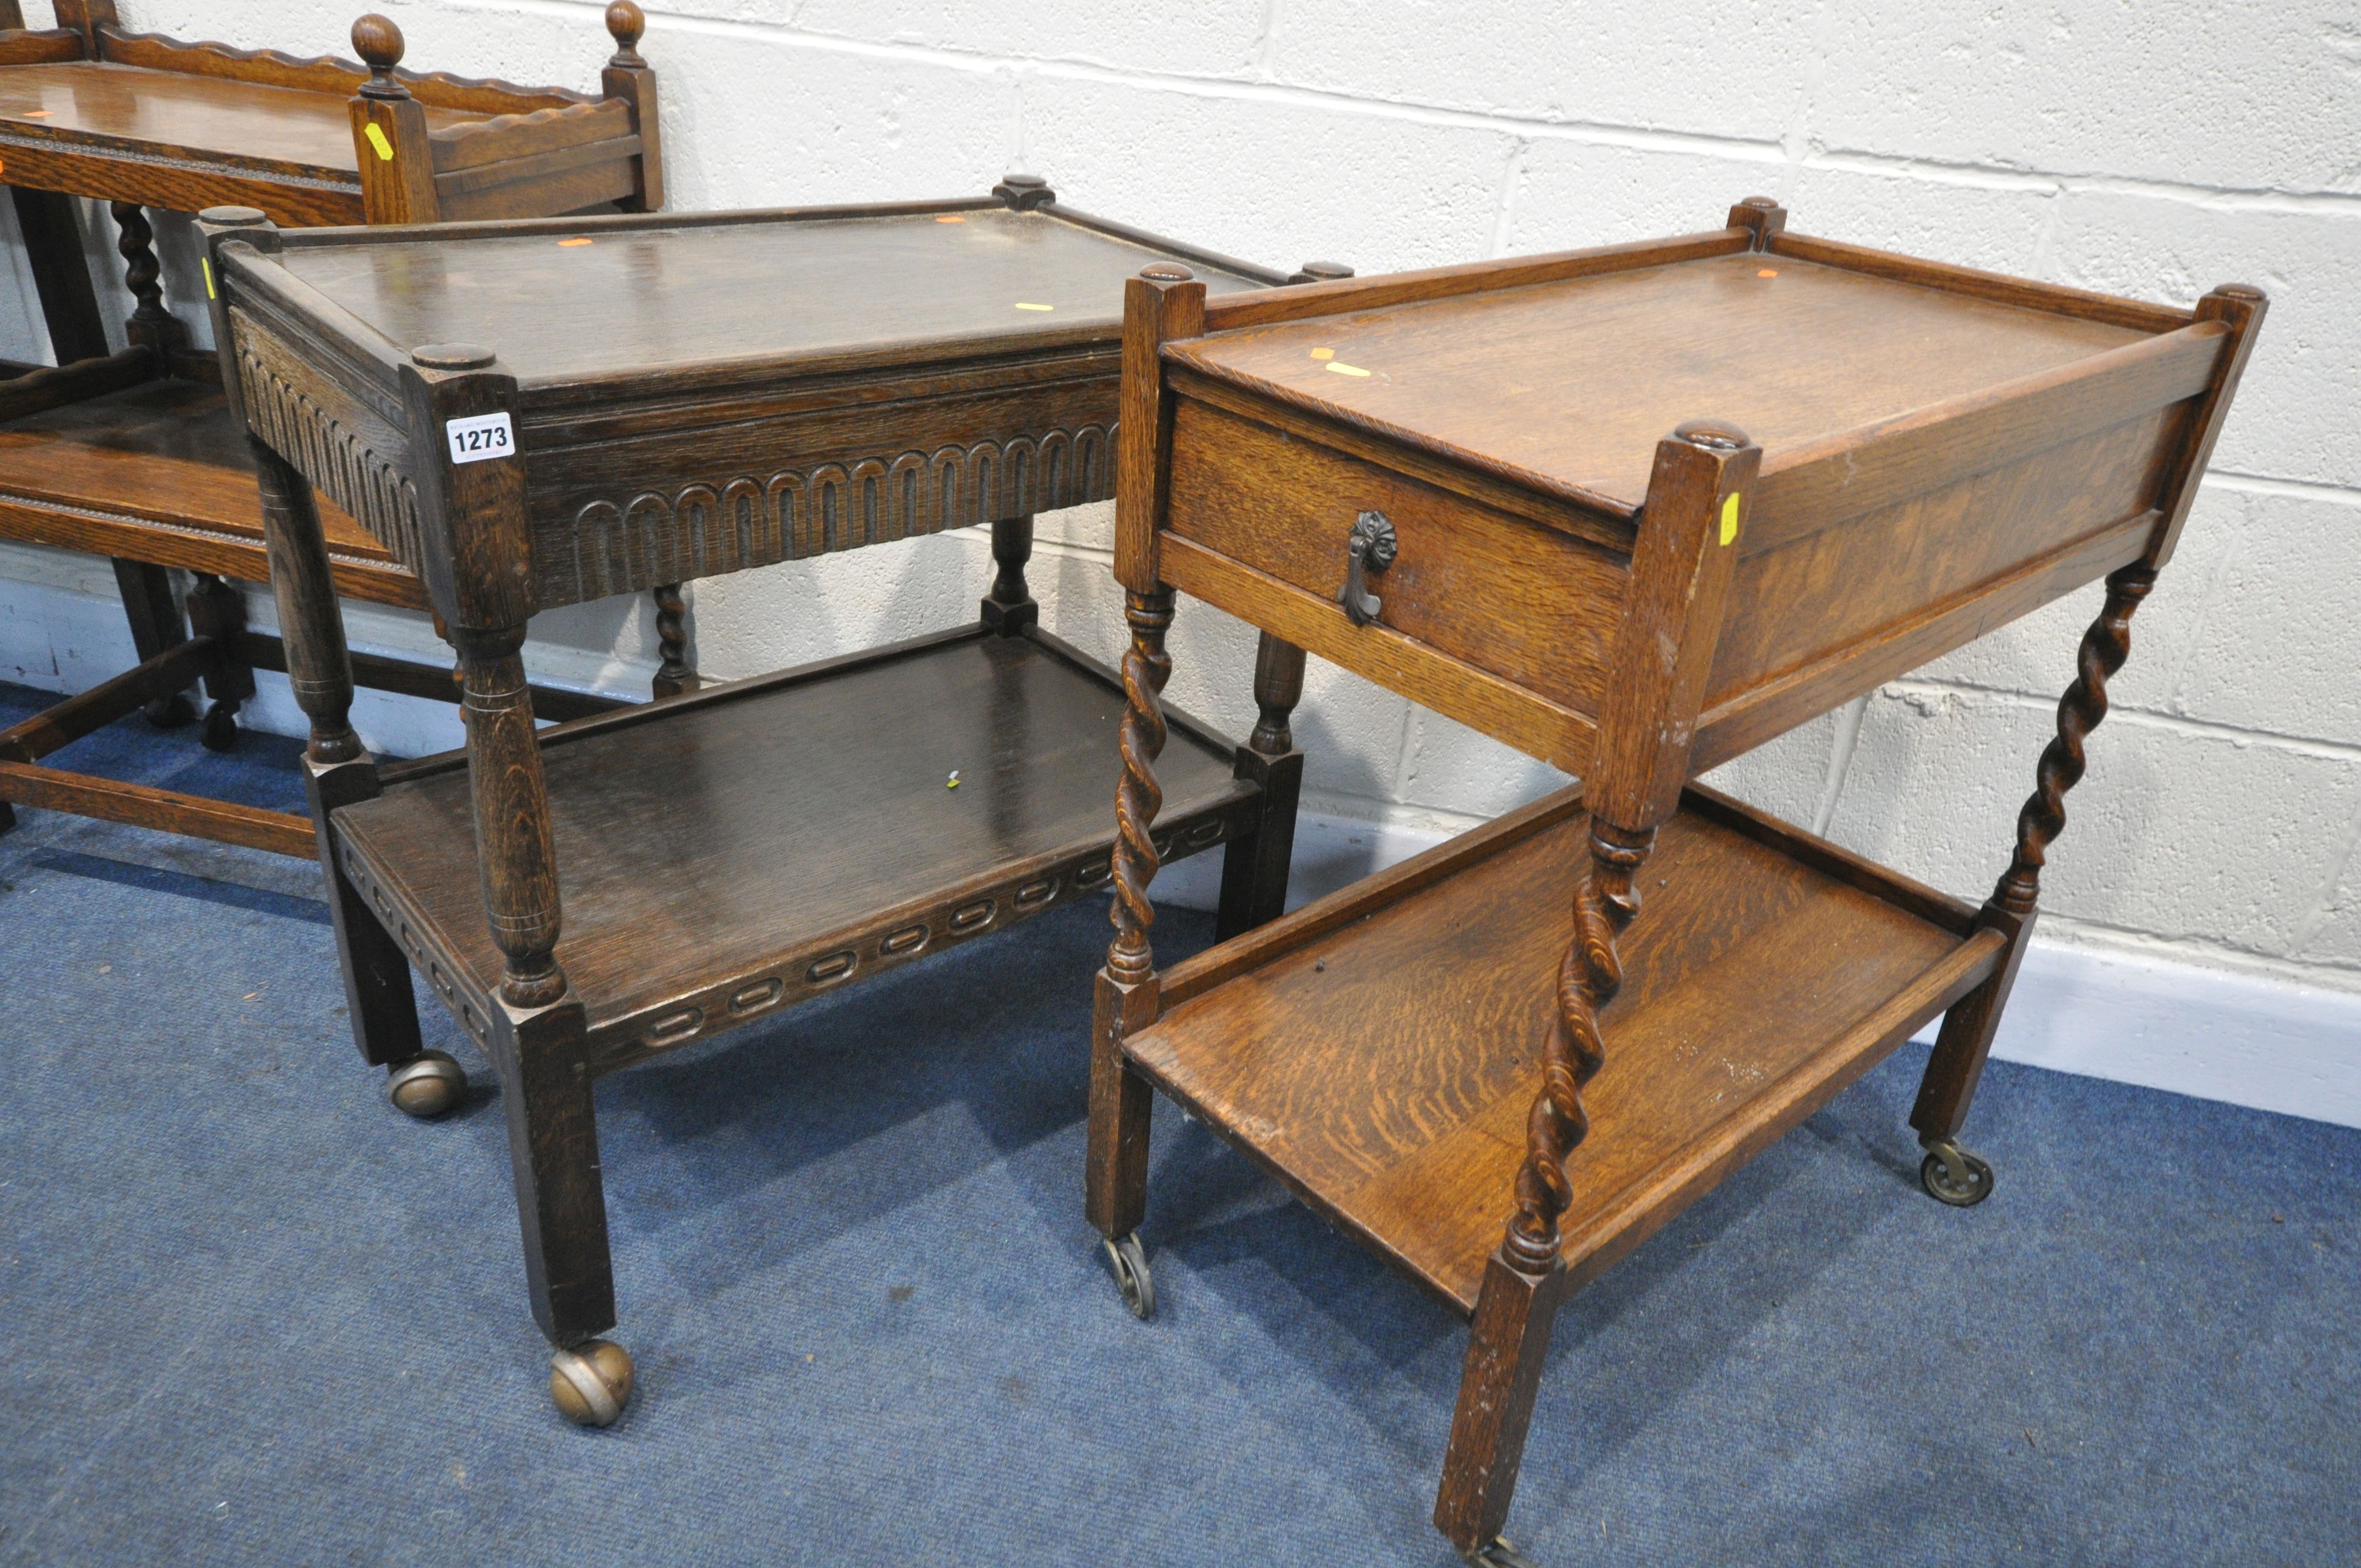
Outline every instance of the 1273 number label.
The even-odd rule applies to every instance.
[[[516,454],[511,415],[505,411],[493,413],[446,421],[445,431],[453,464],[465,464],[511,456]]]

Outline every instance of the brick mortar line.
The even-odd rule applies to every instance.
[[[2089,951],[2114,951],[2130,956],[2178,959],[2198,967],[2262,975],[2341,992],[2361,992],[2361,965],[2336,959],[2301,959],[2279,957],[2202,938],[2170,937],[2044,910],[2039,927],[2041,934],[2062,933],[2071,939],[2054,945]]]
[[[2361,763],[2361,745],[2258,729],[2249,729],[2157,712],[2144,707],[2111,706],[2104,723],[2132,728],[2149,728],[2203,739],[2225,740],[2237,744],[2266,744],[2320,759]],[[2059,696],[1960,681],[1903,678],[1886,683],[1880,690],[1907,696],[1962,695],[1992,698],[2046,713],[2055,712]]]

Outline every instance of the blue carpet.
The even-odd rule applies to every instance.
[[[421,1005],[438,1041],[483,1076],[467,1106],[441,1124],[402,1119],[351,1049],[330,935],[302,866],[29,812],[0,846],[0,1009],[10,1088],[0,1102],[0,1561],[11,1563],[1406,1563],[1453,1562],[1428,1519],[1466,1338],[1462,1325],[1161,1103],[1148,1232],[1164,1310],[1150,1325],[1123,1314],[1080,1212],[1088,979],[1106,936],[1100,909],[1072,908],[602,1083],[598,1093],[623,1325],[641,1373],[640,1400],[615,1429],[577,1431],[546,1401],[544,1347],[525,1309],[500,1109],[479,1060],[436,1008]],[[1510,1533],[1543,1563],[2316,1563],[2355,1560],[2360,1533],[2361,1133],[2002,1064],[1990,1070],[1970,1131],[2000,1176],[1985,1206],[1953,1212],[1919,1195],[1905,1116],[1924,1052],[1905,1048],[1577,1299],[1562,1320]],[[291,743],[252,736],[225,759],[132,720],[60,761],[290,805]],[[1210,923],[1180,911],[1159,926],[1168,958],[1205,942]]]

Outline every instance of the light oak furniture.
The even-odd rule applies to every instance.
[[[210,353],[192,350],[182,323],[166,309],[148,212],[242,203],[285,225],[406,223],[556,214],[603,204],[651,210],[663,204],[653,73],[634,50],[644,24],[636,4],[617,0],[605,17],[617,45],[598,96],[399,71],[402,36],[384,16],[363,16],[351,31],[366,66],[127,32],[110,0],[57,0],[57,28],[25,29],[17,0],[0,0],[0,179],[9,185],[58,365],[0,365],[0,537],[111,556],[141,664],[0,734],[0,831],[13,824],[12,801],[308,857],[314,836],[303,817],[35,765],[42,757],[137,709],[165,726],[192,717],[184,693],[201,678],[210,697],[202,739],[217,751],[235,743],[236,709],[254,692],[253,670],[286,668],[280,640],[246,630],[241,598],[224,579],[266,580],[269,567],[251,464]],[[338,509],[322,513],[335,591],[354,598],[423,609],[429,601],[413,573]],[[78,233],[74,197],[109,201],[134,304],[124,348],[111,353]],[[379,689],[456,701],[450,670],[364,657],[355,674]],[[692,686],[676,589],[657,593],[664,660],[658,693]],[[544,692],[548,712],[573,717],[617,706],[601,699]],[[194,574],[185,620],[167,569]]]
[[[500,1073],[534,1316],[555,1346],[552,1394],[573,1420],[604,1425],[629,1398],[631,1358],[598,1334],[616,1322],[591,1095],[595,1078],[1103,889],[1111,872],[1104,809],[1124,693],[1115,675],[1043,631],[1025,579],[1035,513],[1113,494],[1122,287],[1144,262],[1182,258],[1217,291],[1259,292],[1287,278],[1067,210],[1040,180],[1012,174],[988,198],[766,213],[280,233],[251,208],[205,214],[225,384],[253,441],[289,664],[313,728],[306,767],[358,1046],[413,1113],[447,1108],[462,1080],[449,1057],[423,1051],[410,984],[414,963]],[[997,574],[976,624],[536,732],[517,653],[533,613],[567,603],[970,526],[989,526]],[[348,726],[349,677],[315,485],[421,579],[461,653],[466,751],[380,769]],[[1279,910],[1301,762],[1284,736],[1301,662],[1277,658],[1256,674],[1266,722],[1244,748],[1183,720],[1166,773],[1163,854],[1226,845],[1222,924],[1239,931]]]
[[[2128,644],[2128,620],[2171,553],[2266,306],[2252,288],[2218,288],[2191,312],[2088,294],[1787,234],[1780,208],[1752,198],[1716,230],[1675,239],[1240,297],[1213,294],[1178,268],[1152,268],[1128,285],[1115,574],[1130,606],[1114,945],[1098,981],[1086,1205],[1133,1310],[1154,1310],[1142,1243],[1151,1091],[1168,1093],[1319,1212],[1473,1321],[1435,1522],[1471,1561],[1519,1562],[1501,1534],[1554,1312],[1580,1287],[1938,1014],[1946,1015],[1915,1112],[1927,1190],[1952,1204],[1980,1201],[1993,1173],[1956,1139],[2034,920],[2039,872]],[[1180,590],[1579,776],[1572,788],[1159,972],[1148,941],[1158,851],[1162,638]],[[2100,576],[2106,607],[2085,638],[2005,875],[1979,909],[1689,782],[1695,775]]]

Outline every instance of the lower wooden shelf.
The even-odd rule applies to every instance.
[[[1472,1312],[1487,1259],[1500,1242],[1525,1142],[1588,824],[1572,789],[1176,966],[1163,976],[1161,1017],[1123,1043],[1137,1068],[1305,1200],[1463,1312]],[[1590,1132],[1567,1164],[1575,1204],[1563,1222],[1567,1267],[1578,1283],[1611,1262],[1828,1099],[1990,972],[2003,948],[1996,933],[1975,931],[1973,909],[1708,791],[1692,789],[1642,871],[1642,911],[1621,943],[1625,987],[1602,1015],[1607,1063],[1583,1093]]]
[[[556,956],[588,1013],[593,1063],[603,1072],[1059,905],[1107,884],[1124,694],[1115,674],[1036,630],[1011,637],[969,630],[549,729],[542,733],[563,915]],[[335,811],[333,828],[346,872],[464,1025],[482,1039],[502,964],[486,927],[465,759],[458,753],[397,769],[382,796]],[[1171,714],[1170,738],[1157,769],[1166,793],[1156,837],[1175,858],[1252,831],[1258,791],[1233,775],[1234,749],[1202,728]]]
[[[218,387],[187,380],[158,379],[0,424],[0,537],[261,583],[269,581],[255,473],[241,434]],[[423,586],[361,527],[322,495],[317,498],[337,592],[345,597],[421,609],[427,604]]]

